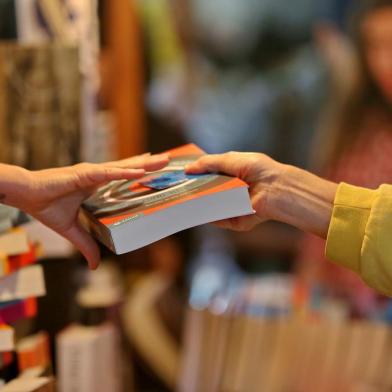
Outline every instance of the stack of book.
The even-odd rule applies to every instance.
[[[182,368],[179,390],[189,392],[209,392],[296,391],[300,392],[313,391],[389,391],[392,387],[392,379],[390,369],[392,362],[392,331],[388,325],[379,322],[315,319],[308,319],[284,316],[280,317],[253,316],[227,313],[217,314],[207,310],[190,309],[188,313]]]
[[[392,390],[392,379],[390,369],[392,362],[392,330],[387,322],[351,319],[349,309],[344,301],[319,290],[310,291],[292,276],[282,274],[251,278],[245,277],[234,289],[215,294],[205,307],[190,306],[187,314],[178,391],[183,392],[251,392],[262,391],[275,392],[290,391],[294,392],[365,391],[382,392]],[[383,315],[377,314],[376,320],[381,320]]]
[[[45,295],[45,287],[43,267],[35,263],[40,252],[39,244],[30,243],[26,233],[21,227],[4,232],[0,236],[0,369],[4,369],[12,362],[14,357],[12,353],[16,348],[15,340],[15,334],[13,325],[19,321],[25,319],[35,317],[37,312],[37,305],[36,298]]]

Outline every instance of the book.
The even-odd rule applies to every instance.
[[[29,250],[26,252],[20,254],[7,256],[6,254],[0,254],[0,277],[10,274],[24,267],[32,264],[36,262],[37,258],[38,249],[38,245],[29,244]]]
[[[14,273],[0,279],[0,301],[11,301],[20,299],[20,300],[32,297],[38,297],[46,294],[43,269],[41,265],[33,265],[21,269]]]
[[[42,244],[42,249],[40,248],[39,256],[43,256],[46,258],[68,258],[72,256],[74,252],[74,247],[70,242],[60,235],[37,220],[33,220],[23,224],[23,228],[27,233],[29,238],[33,243],[37,243]]]
[[[4,255],[10,256],[14,256],[29,252],[30,250],[27,234],[24,230],[20,229],[13,229],[1,235],[0,236],[0,253]]]
[[[0,324],[0,352],[6,352],[14,350],[15,346],[15,342],[14,340],[15,336],[13,328],[5,324]]]
[[[367,321],[329,320],[323,319],[315,320],[291,317],[264,317],[232,313],[215,314],[208,310],[200,310],[190,309],[187,313],[184,344],[178,390],[182,392],[203,391],[219,391],[226,392],[245,391],[249,392],[268,391],[391,391],[392,383],[390,358],[392,351],[390,326],[377,322]]]
[[[1,390],[3,392],[55,392],[54,381],[51,377],[28,378],[20,377],[14,380],[13,380],[5,385]]]
[[[80,120],[81,98],[80,90],[81,80],[79,66],[79,50],[76,46],[63,44],[49,45],[22,45],[12,42],[0,42],[0,87],[2,91],[0,98],[0,104],[4,105],[0,111],[0,158],[1,162],[22,166],[34,170],[50,167],[65,166],[80,161],[80,132],[81,124]],[[36,97],[43,90],[52,92],[48,99],[41,100]],[[39,126],[31,120],[32,116],[43,119]],[[49,124],[57,124],[55,128]],[[29,25],[25,20],[23,25]],[[20,3],[29,3],[23,0]],[[57,142],[61,139],[61,145]],[[19,66],[23,63],[24,67]]]
[[[142,247],[183,230],[200,225],[229,218],[253,214],[247,184],[239,179],[215,173],[210,174],[192,175],[185,174],[184,167],[188,164],[196,160],[205,153],[192,143],[170,151],[170,162],[167,167],[159,171],[147,174],[144,178],[131,181],[115,181],[101,188],[83,203],[83,212],[81,220],[94,236],[117,254],[123,254]]]
[[[18,364],[19,372],[21,373],[25,372],[30,369],[36,368],[47,369],[51,364],[50,354],[49,339],[49,335],[45,332],[41,332],[21,339],[17,342],[16,349]]]
[[[119,392],[121,389],[119,370],[122,367],[119,365],[117,331],[115,327],[110,322],[102,325],[90,327],[79,325],[72,325],[67,328],[58,335],[56,340],[58,387],[59,392]]]

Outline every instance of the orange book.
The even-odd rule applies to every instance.
[[[16,350],[17,354],[19,371],[22,372],[28,369],[38,367],[45,368],[50,365],[50,361],[49,338],[46,332],[41,332],[36,334],[22,339],[17,343]]]
[[[37,258],[37,251],[38,247],[37,245],[29,244],[29,248],[28,252],[16,255],[9,256],[1,259],[2,265],[2,274],[0,274],[0,277],[6,275],[10,274],[24,267],[32,264],[36,262]]]
[[[170,162],[167,167],[159,171],[147,174],[144,178],[131,181],[115,181],[101,188],[83,204],[83,214],[82,221],[97,238],[117,254],[125,253],[144,246],[180,231],[196,226],[211,222],[234,217],[253,214],[247,185],[239,179],[215,173],[196,175],[188,175],[184,170],[185,166],[201,157],[205,152],[193,144],[189,144],[170,151]]]

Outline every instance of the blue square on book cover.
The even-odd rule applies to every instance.
[[[182,171],[177,171],[175,172],[167,172],[159,175],[159,176],[142,181],[140,181],[140,184],[148,188],[156,190],[164,190],[175,186],[183,183],[190,180],[198,178],[205,175],[189,175]]]

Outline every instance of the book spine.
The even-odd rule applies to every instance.
[[[1,307],[0,310],[0,320],[5,323],[10,324],[22,319],[31,318],[37,316],[37,302],[36,298],[30,298],[28,299],[11,303],[9,306]]]
[[[8,261],[6,264],[6,268],[4,268],[5,272],[5,275],[10,274],[24,267],[32,264],[36,262],[37,258],[36,251],[36,247],[32,244],[30,244],[30,248],[28,252],[19,255],[11,256],[8,257]]]
[[[99,375],[95,371],[95,362],[98,360],[106,360],[101,358],[97,358],[95,347],[97,342],[83,341],[77,338],[67,337],[67,330],[58,338],[57,345],[58,379],[58,392],[97,392],[101,390],[96,387],[96,380]]]
[[[15,338],[14,329],[11,327],[5,324],[0,324],[0,352],[6,352],[14,350],[15,346]]]
[[[51,362],[50,358],[49,339],[48,335],[44,331],[32,337],[27,337],[26,339],[22,339],[18,344],[16,348],[18,364],[20,374],[28,369],[37,367],[44,368],[48,368]],[[27,339],[31,340],[34,339],[35,341],[25,347],[23,345],[23,341]]]

